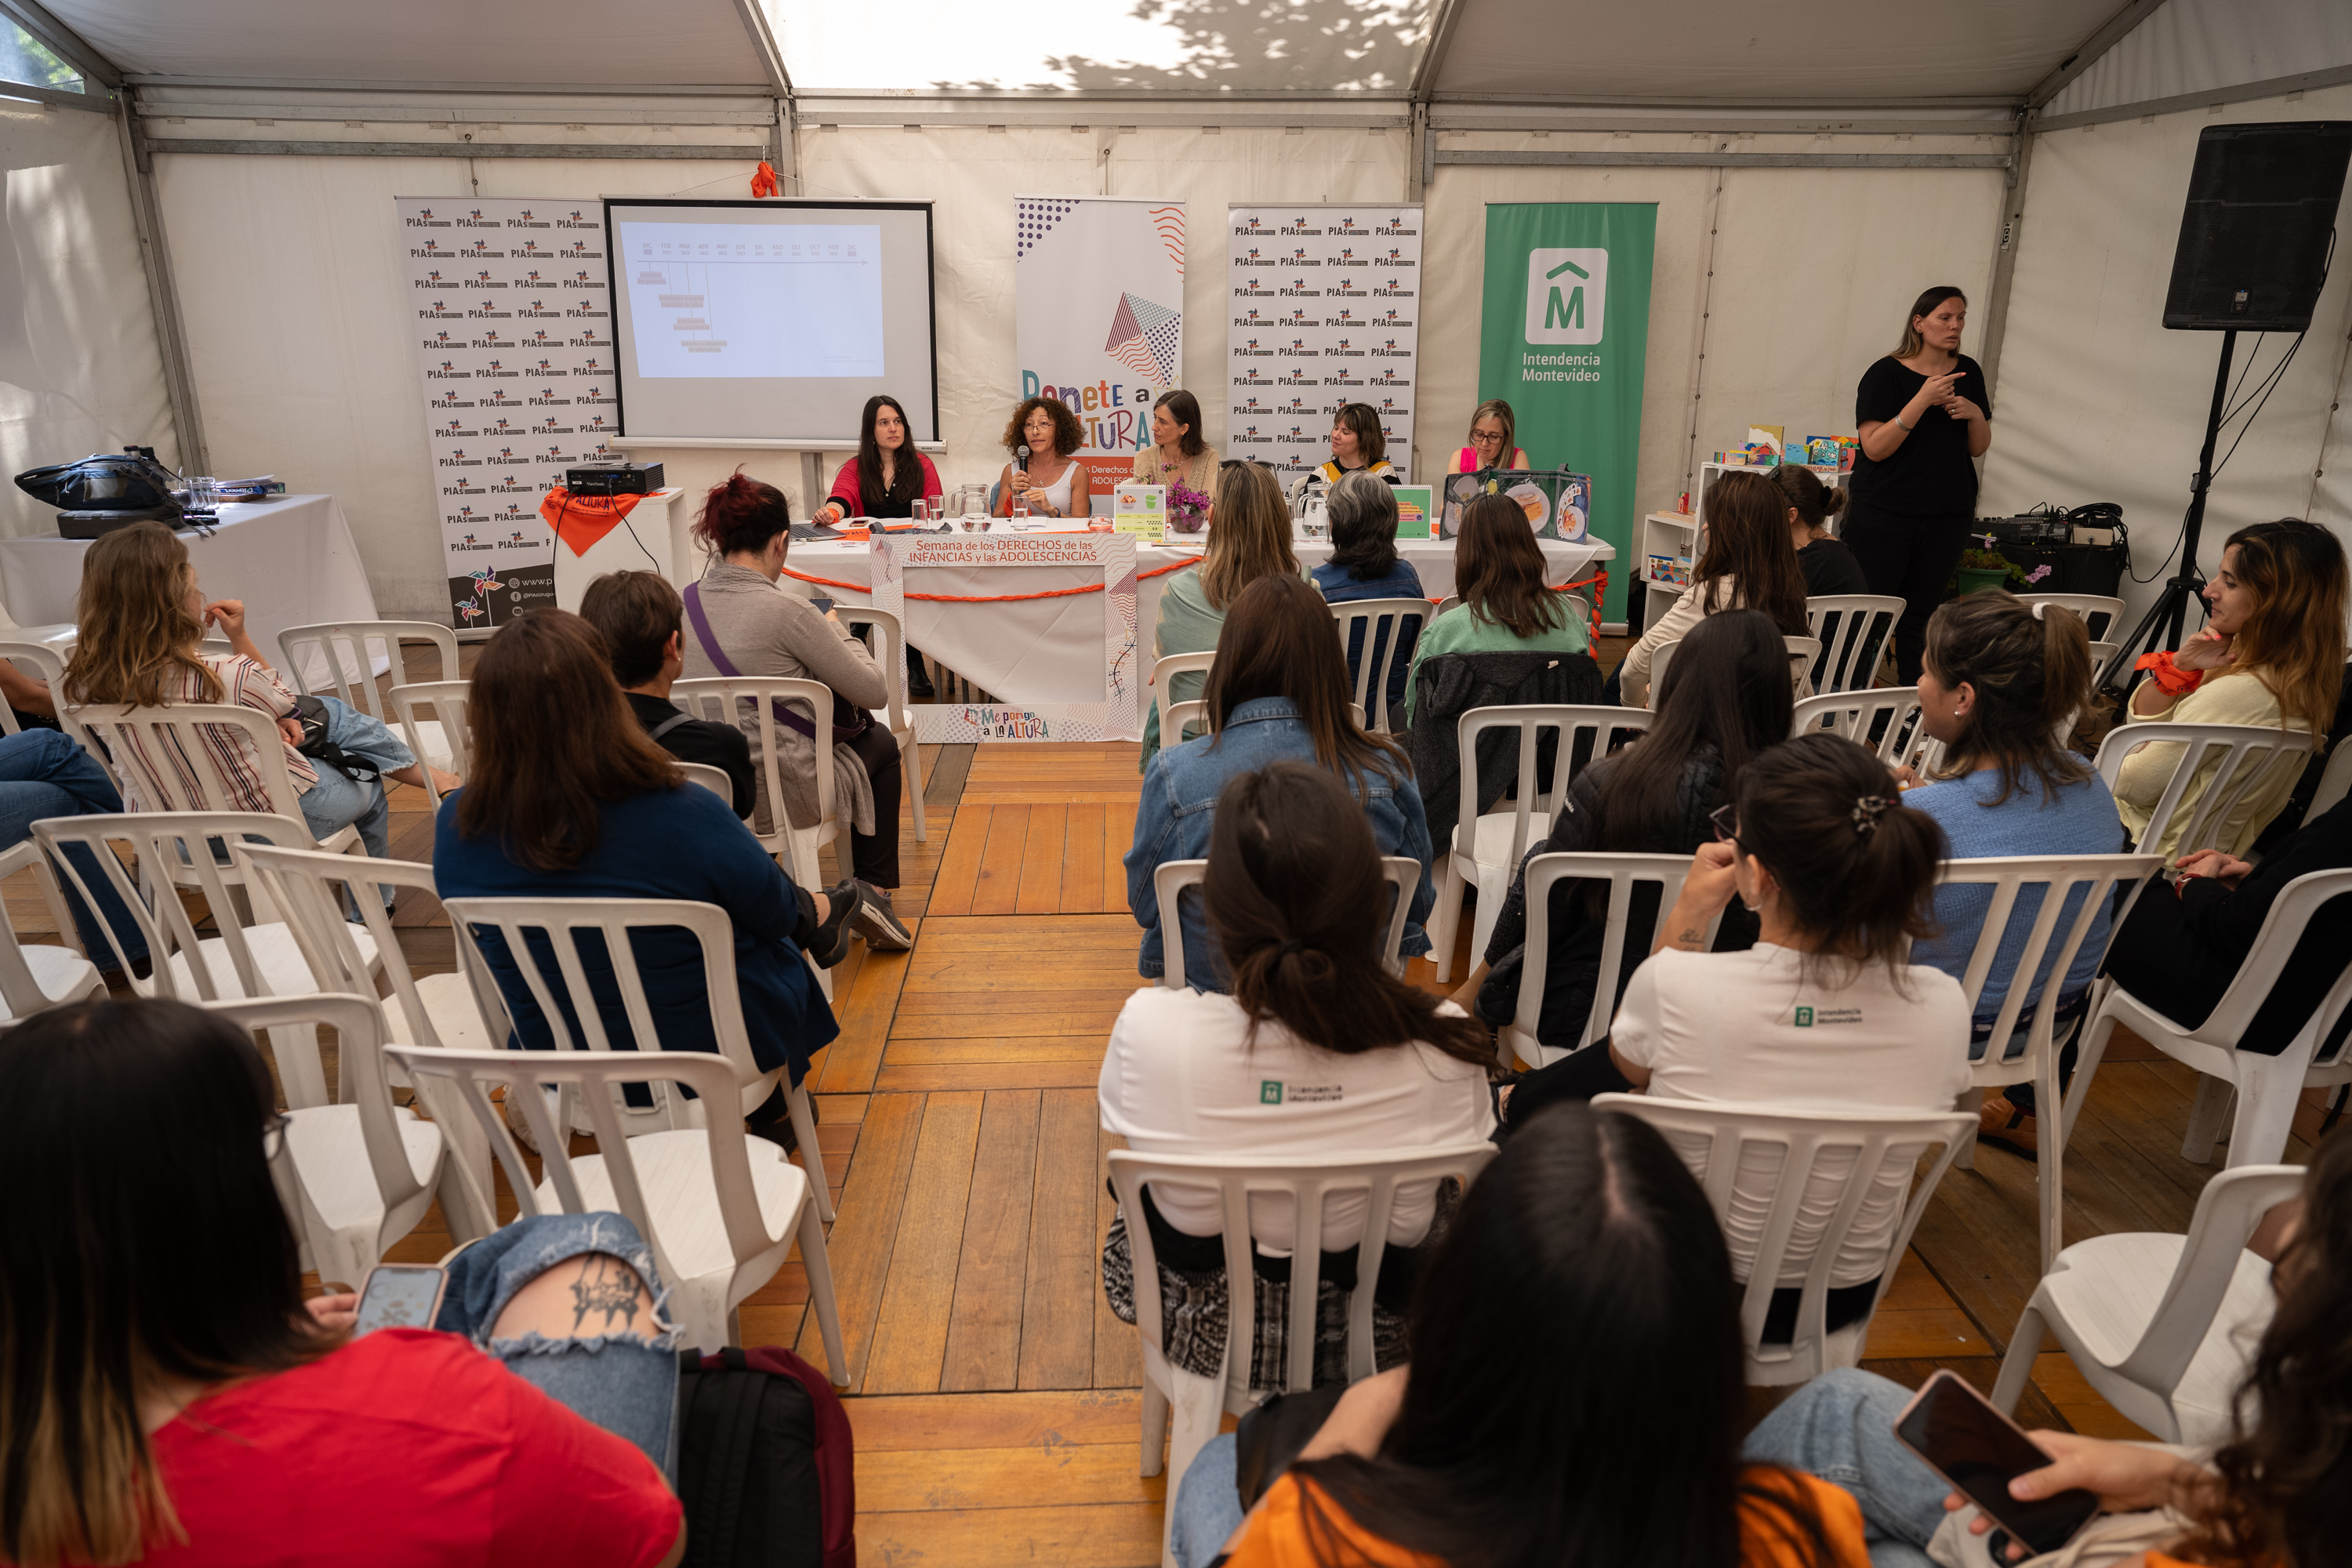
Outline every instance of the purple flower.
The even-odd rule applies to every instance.
[[[1186,486],[1179,480],[1171,479],[1167,486],[1165,498],[1170,526],[1181,532],[1198,532],[1202,529],[1212,497]]]
[[[2038,583],[2052,573],[2053,565],[2045,563],[2037,567],[2025,574],[2025,581],[2029,584]]]

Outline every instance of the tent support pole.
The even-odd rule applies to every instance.
[[[1984,334],[1979,344],[1979,359],[1990,392],[1997,384],[2018,254],[2021,244],[2031,160],[2034,141],[2033,110],[2023,110],[2018,118],[2012,142],[2013,156],[2005,183],[1985,314]]]
[[[121,89],[117,124],[133,218],[150,294],[151,306],[183,470],[192,474],[210,473],[212,463],[193,380],[183,318],[163,223],[152,163],[137,115],[136,89]]]

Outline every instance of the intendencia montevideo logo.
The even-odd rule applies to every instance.
[[[1530,344],[1591,344],[1601,342],[1605,317],[1605,295],[1608,252],[1603,248],[1535,248],[1528,253],[1525,339]]]

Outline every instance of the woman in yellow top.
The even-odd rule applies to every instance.
[[[1196,397],[1180,387],[1162,394],[1153,405],[1150,423],[1152,444],[1137,451],[1131,476],[1135,483],[1165,485],[1181,483],[1192,491],[1213,497],[1220,459],[1215,449],[1207,445],[1202,436],[1202,415]]]
[[[2151,675],[2134,690],[2126,720],[2253,725],[2326,735],[2335,719],[2347,656],[2347,565],[2342,546],[2327,528],[2286,518],[2241,529],[2227,540],[2219,574],[2203,592],[2209,609],[2206,626],[2178,651],[2146,655],[2138,664]],[[2182,754],[2179,742],[2138,746],[2124,761],[2113,792],[2124,824],[2136,839],[2145,831]],[[2283,765],[2233,805],[2213,842],[2225,854],[2242,857],[2292,795],[2301,768]],[[2217,754],[2190,779],[2159,841],[2137,847],[2172,858],[2182,829],[2221,763]],[[2251,758],[2240,764],[2234,783],[2266,760]]]
[[[1469,1190],[1454,1222],[1424,1259],[1409,1331],[1409,1363],[1352,1385],[1286,1472],[1242,1517],[1232,1436],[1216,1437],[1189,1468],[1173,1497],[1171,1549],[1182,1568],[1205,1568],[1223,1545],[1230,1568],[1552,1568],[1564,1564],[1664,1568],[1865,1568],[1870,1560],[1857,1500],[1838,1487],[1774,1464],[1742,1464],[1747,1394],[1739,1322],[1741,1295],[1720,1228],[1702,1188],[1661,1134],[1633,1116],[1571,1104],[1547,1110],[1510,1139]]]
[[[1516,446],[1516,417],[1508,402],[1496,398],[1480,404],[1474,414],[1467,446],[1455,451],[1445,472],[1457,475],[1489,468],[1517,470],[1530,469],[1532,466],[1525,451]]]

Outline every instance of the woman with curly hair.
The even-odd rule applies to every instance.
[[[1032,515],[1052,518],[1087,517],[1090,510],[1089,472],[1074,456],[1084,442],[1084,430],[1076,416],[1058,398],[1038,395],[1026,400],[1017,407],[1002,437],[1002,444],[1015,458],[1005,466],[1000,479],[994,515],[1010,518],[1016,499],[1025,499]],[[1024,461],[1017,452],[1025,446],[1031,455]]]

